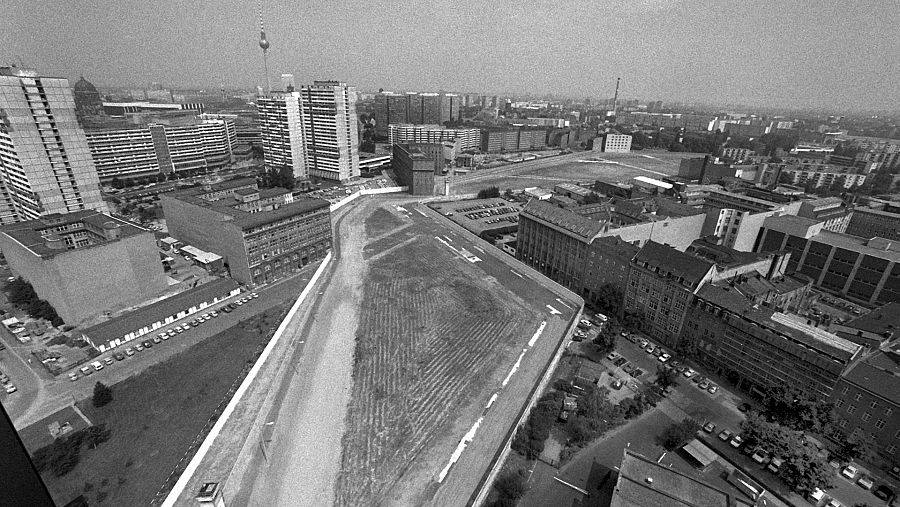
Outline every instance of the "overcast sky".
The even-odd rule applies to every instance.
[[[363,90],[444,90],[495,93],[552,93],[592,97],[612,97],[617,75],[622,77],[621,97],[773,105],[898,109],[900,102],[900,14],[896,0],[827,1],[805,0],[591,0],[578,2],[503,0],[445,0],[439,1],[373,0],[368,2],[263,0],[266,28],[270,42],[269,67],[275,88],[282,72],[294,73],[298,84],[318,79],[341,79]],[[76,78],[81,74],[96,84],[143,86],[154,80],[175,87],[249,87],[264,83],[256,0],[0,0],[0,64],[21,60],[45,74]]]

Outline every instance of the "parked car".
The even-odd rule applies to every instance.
[[[226,313],[230,313],[232,312],[232,308],[229,306],[224,306],[223,308],[222,306],[222,311]]]
[[[88,376],[92,374],[94,370],[89,367],[91,366],[84,366],[80,368],[80,370],[83,376]]]
[[[705,390],[709,387],[709,383],[706,381],[702,381],[697,384],[697,385],[701,390]]]
[[[641,339],[638,343],[641,349],[642,349],[646,348],[649,344],[649,341],[645,339]]]
[[[742,437],[740,435],[737,435],[733,436],[730,442],[729,442],[732,447],[735,448],[740,448],[744,441]]]
[[[627,363],[622,366],[623,371],[624,371],[629,374],[635,369],[635,366],[629,363]]]
[[[621,355],[615,352],[610,352],[606,357],[609,361],[613,361],[617,360],[620,356]]]
[[[661,348],[657,347],[652,353],[652,355],[658,358],[659,357],[663,354],[663,350]]]
[[[700,376],[692,378],[692,382],[697,383],[702,383],[708,380],[705,376]]]
[[[128,356],[132,356],[136,353],[135,352],[132,348],[128,347],[130,348],[126,348],[125,353]]]
[[[211,317],[216,318],[214,317],[218,317],[219,313],[216,311],[214,311],[210,313]]]
[[[135,351],[139,352],[144,350],[144,346],[141,344],[136,344],[134,348]]]
[[[889,504],[895,499],[895,494],[889,486],[883,484],[874,489],[873,494],[878,498],[884,501]]]
[[[652,354],[654,350],[655,350],[654,345],[650,344],[645,348],[645,352],[648,354]]]
[[[253,291],[250,295],[250,297],[254,299],[259,297],[259,294],[254,292]]]
[[[104,359],[104,363],[107,365],[111,365],[115,362],[113,358],[112,357],[108,357]]]
[[[17,391],[17,387],[16,386],[12,384],[8,384],[5,388],[7,394],[11,394]]]
[[[665,363],[671,358],[671,355],[667,353],[663,353],[658,357],[658,361]]]
[[[168,339],[167,333],[161,333],[157,336],[161,339]]]
[[[125,359],[126,359],[126,357],[123,353],[119,352],[117,354],[116,352],[113,356],[117,361],[121,361]]]
[[[689,368],[683,372],[683,376],[690,379],[690,378],[694,377],[697,373],[692,369]]]
[[[856,476],[858,474],[858,470],[855,465],[846,465],[841,471],[841,475],[848,479],[853,480]]]
[[[716,385],[712,384],[711,383],[707,389],[707,390],[709,393],[714,394],[717,392],[718,388]]]
[[[627,360],[623,357],[619,357],[619,358],[615,360],[613,364],[616,366],[620,367],[627,363]]]
[[[152,338],[153,342],[153,343],[157,344],[161,343],[162,340],[157,336]]]
[[[707,433],[713,433],[716,427],[716,425],[710,421],[708,421],[704,424],[703,429],[703,431]]]
[[[176,326],[174,329],[177,334],[183,333],[184,332],[184,328],[180,326]]]
[[[837,499],[831,498],[827,504],[826,503],[825,507],[844,507],[844,505],[839,501]]]
[[[91,363],[91,365],[95,371],[99,371],[103,369],[104,367],[104,365],[98,361],[95,361]]]
[[[153,343],[149,340],[144,340],[146,341],[142,342],[143,347],[148,349],[153,347]]]
[[[859,478],[856,482],[856,484],[866,490],[871,490],[874,486],[874,481],[870,476],[863,474]]]
[[[588,328],[590,328],[592,325],[590,321],[586,319],[581,319],[579,322],[579,327]]]
[[[752,454],[751,458],[755,462],[760,464],[764,464],[768,461],[769,457],[767,452],[761,448],[757,448]]]
[[[174,337],[177,333],[177,331],[175,329],[171,329],[165,334],[169,337]]]
[[[782,466],[784,462],[783,458],[777,457],[773,457],[766,468],[766,469],[775,474],[779,473]]]
[[[733,432],[727,429],[723,429],[718,435],[718,438],[723,441],[727,441],[731,439]]]
[[[77,381],[79,378],[78,374],[75,372],[70,372],[68,375],[69,380],[72,381]]]

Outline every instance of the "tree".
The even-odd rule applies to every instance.
[[[796,387],[792,388],[783,383],[767,388],[765,398],[765,407],[770,415],[779,423],[792,429],[803,432],[827,433],[834,419],[833,412],[833,404],[821,402],[812,395]]]
[[[114,177],[110,182],[111,186],[116,189],[121,189],[125,187],[124,182],[123,184],[122,180],[117,177]]]
[[[500,197],[500,190],[497,186],[493,186],[488,188],[480,190],[477,194],[476,198],[479,199],[495,198]]]
[[[586,196],[584,200],[584,204],[597,204],[603,202],[603,199],[597,194],[598,193],[592,192]]]
[[[700,423],[695,420],[689,418],[683,420],[679,423],[673,424],[666,428],[660,437],[660,441],[664,448],[670,451],[677,449],[696,437],[697,432],[701,429]]]
[[[750,413],[741,424],[741,430],[749,446],[758,446],[769,452],[784,456],[795,455],[803,449],[804,441],[802,433],[780,425],[766,421],[765,418],[755,413]]]
[[[610,330],[609,325],[599,332],[597,336],[592,342],[599,347],[601,354],[607,354],[616,349],[617,336],[614,332]]]
[[[608,313],[608,316],[614,316],[618,317],[620,314],[622,302],[624,298],[622,292],[617,286],[610,283],[600,286],[595,297],[597,304],[603,311]]]
[[[781,474],[782,481],[802,495],[809,493],[818,488],[824,490],[833,486],[832,481],[834,473],[830,466],[820,454],[814,445],[807,443],[797,452],[784,457],[785,461]]]
[[[675,369],[666,367],[665,365],[657,365],[657,375],[656,382],[662,389],[677,385],[678,373]]]
[[[527,480],[524,471],[520,469],[515,471],[506,471],[498,477],[494,484],[494,488],[502,499],[507,499],[515,502],[522,498],[528,489]]]
[[[860,432],[854,432],[844,440],[841,447],[838,452],[839,455],[848,461],[855,460],[860,460],[865,461],[872,457],[872,445],[869,439],[865,438]]]
[[[98,381],[94,386],[94,390],[92,402],[95,407],[100,407],[104,406],[109,403],[113,400],[112,392],[110,388],[104,384]]]
[[[101,444],[109,440],[111,434],[111,430],[107,429],[105,424],[99,424],[101,425],[91,426],[85,429],[85,442],[89,448],[96,449]]]

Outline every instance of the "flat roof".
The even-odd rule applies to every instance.
[[[894,262],[900,262],[900,251],[892,249],[886,249],[876,248],[869,245],[870,240],[853,236],[822,230],[821,232],[810,239],[862,254],[887,259]],[[895,247],[900,248],[900,242],[890,242]]]
[[[632,179],[639,182],[640,182],[649,184],[666,189],[670,189],[673,188],[673,185],[660,180],[655,179],[643,176],[638,176]]]
[[[717,460],[718,456],[716,452],[695,438],[683,446],[683,449],[704,467],[709,465]]]
[[[620,468],[610,507],[646,507],[650,506],[693,507],[731,507],[732,496],[726,492],[648,459],[626,448]]]
[[[866,332],[882,335],[887,332],[897,333],[900,336],[900,302],[892,302],[879,307],[864,315],[858,317],[843,324],[844,327],[856,329]]]
[[[240,189],[249,185],[256,185],[255,179],[245,178],[173,192],[164,197],[182,201],[193,205],[211,209],[223,215],[232,217],[234,223],[245,229],[269,223],[317,209],[330,207],[330,203],[326,200],[306,197],[295,197],[293,202],[281,205],[278,209],[250,213],[236,208],[241,202],[226,196],[211,201],[203,198],[204,194],[227,191],[231,189]],[[275,188],[258,190],[260,197],[291,193],[288,189]]]
[[[92,210],[84,210],[65,214],[57,213],[46,215],[40,218],[1,226],[0,230],[39,257],[48,258],[74,250],[82,250],[102,246],[118,240],[103,239],[95,243],[75,249],[63,248],[59,249],[49,248],[46,244],[47,239],[40,231],[47,230],[51,233],[56,233],[55,228],[59,226],[80,223],[91,225],[94,229],[104,230],[107,225],[111,223],[119,228],[119,239],[150,232],[149,230],[136,226],[126,221]],[[63,239],[69,232],[62,232],[57,235]]]
[[[127,334],[152,324],[205,301],[209,301],[218,296],[224,296],[240,286],[231,278],[220,278],[194,288],[187,290],[102,323],[81,331],[85,335],[89,337],[95,344],[106,343],[121,338]]]

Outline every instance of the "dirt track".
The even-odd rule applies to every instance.
[[[334,484],[340,468],[341,445],[346,409],[352,386],[352,362],[362,281],[366,267],[361,254],[364,236],[358,216],[364,216],[369,200],[354,205],[344,218],[344,226],[335,228],[340,235],[339,252],[334,261],[334,274],[319,294],[321,313],[314,318],[305,337],[306,347],[301,363],[278,414],[279,424],[268,445],[268,473],[260,473],[254,485],[249,505],[319,506],[333,504]]]

